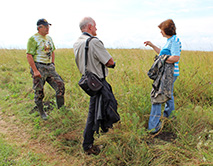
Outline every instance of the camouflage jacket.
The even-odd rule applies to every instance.
[[[148,77],[149,75],[150,79],[153,79],[154,81],[152,85],[151,98],[151,103],[154,104],[159,104],[164,103],[169,100],[171,99],[171,94],[173,83],[174,65],[174,64],[169,63],[165,63],[165,62],[169,56],[170,55],[161,55],[163,56],[158,56],[155,60],[154,64],[153,64],[148,73]]]

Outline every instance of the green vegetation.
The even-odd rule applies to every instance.
[[[17,146],[12,146],[4,142],[6,141],[2,138],[0,138],[0,166],[11,166],[15,165],[20,166],[27,166],[31,165],[44,166],[49,165],[44,161],[46,160],[41,158],[44,158],[38,154],[34,154],[33,152],[24,153],[26,154],[21,153],[21,149],[16,147]],[[3,137],[2,135],[1,137]]]
[[[152,50],[130,49],[108,49],[117,65],[115,69],[110,69],[107,80],[111,84],[119,105],[118,111],[121,116],[121,121],[113,126],[115,127],[106,134],[95,135],[95,143],[105,145],[99,156],[86,156],[82,149],[83,132],[85,125],[88,111],[89,97],[81,90],[77,84],[81,76],[76,66],[72,49],[60,49],[56,50],[56,70],[62,77],[65,82],[66,90],[65,94],[66,106],[58,110],[55,103],[55,93],[47,83],[45,86],[45,102],[51,102],[52,109],[47,109],[49,117],[48,121],[42,121],[37,112],[29,113],[35,105],[33,100],[32,81],[30,73],[30,69],[26,57],[25,50],[12,50],[2,49],[0,52],[0,127],[3,120],[6,123],[9,129],[11,124],[16,126],[28,136],[21,145],[14,139],[12,142],[13,135],[6,132],[0,134],[0,165],[98,165],[122,166],[131,165],[149,165],[153,166],[160,165],[213,165],[213,89],[212,85],[213,79],[213,52],[185,51],[182,52],[180,63],[180,75],[175,84],[174,92],[176,109],[173,113],[174,118],[166,119],[162,118],[163,124],[162,132],[167,133],[173,133],[173,137],[169,139],[158,137],[156,138],[147,131],[147,124],[151,107],[150,94],[152,81],[148,78],[147,73],[152,64],[155,54]],[[49,147],[49,152],[39,151],[39,147]],[[40,143],[41,145],[33,148],[32,142]],[[19,132],[13,129],[14,134]],[[9,137],[10,141],[6,138]]]

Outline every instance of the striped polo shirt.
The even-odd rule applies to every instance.
[[[181,52],[181,47],[182,49],[181,43],[179,39],[176,35],[173,35],[171,38],[167,39],[167,42],[161,50],[159,56],[162,55],[166,54],[167,55],[176,56],[180,56]],[[177,62],[175,62],[174,65],[174,76],[179,76],[179,61]]]

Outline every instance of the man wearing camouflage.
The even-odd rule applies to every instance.
[[[44,110],[43,109],[43,104],[44,92],[43,90],[45,82],[48,82],[52,88],[56,91],[56,100],[58,108],[59,108],[64,105],[64,98],[65,88],[63,80],[55,70],[54,59],[55,61],[55,52],[54,54],[55,47],[51,37],[48,35],[49,31],[49,26],[52,25],[46,21],[48,20],[43,19],[39,19],[37,22],[37,28],[38,32],[31,37],[29,39],[27,45],[27,59],[29,64],[31,68],[31,72],[33,80],[33,88],[35,92],[35,94],[34,99],[37,106],[42,119],[47,120],[47,116]]]

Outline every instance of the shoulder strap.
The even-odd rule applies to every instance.
[[[93,36],[92,36],[86,40],[85,51],[85,74],[87,71],[87,65],[88,55],[89,43],[93,38],[97,38]],[[102,65],[102,70],[104,78],[105,80],[105,65],[101,63]]]
[[[96,37],[91,37],[86,40],[85,51],[85,74],[87,70],[87,62],[88,56],[89,42],[94,38]]]

